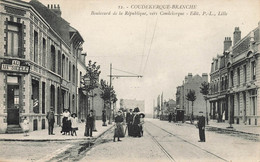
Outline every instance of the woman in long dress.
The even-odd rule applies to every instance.
[[[71,128],[70,113],[67,108],[66,110],[65,108],[63,115],[62,125],[62,129],[61,133],[64,133],[61,135],[64,135],[68,133],[69,134],[70,134]]]

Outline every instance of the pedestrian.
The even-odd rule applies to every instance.
[[[172,113],[169,113],[168,117],[168,121],[171,122],[172,120]]]
[[[89,114],[87,115],[86,126],[86,131],[84,135],[88,137],[88,136],[92,137],[92,134],[94,122],[93,110],[90,110]]]
[[[130,110],[129,108],[129,111],[126,115],[127,131],[128,129],[128,136],[133,136],[132,129],[133,119],[133,115],[134,115],[131,108]]]
[[[77,135],[76,131],[78,130],[78,119],[76,113],[73,113],[71,116],[70,120],[71,122],[71,136],[73,136],[75,134],[76,137]]]
[[[203,113],[201,110],[200,113],[199,111],[200,115],[198,119],[198,125],[197,123],[199,131],[199,135],[200,139],[199,142],[205,142],[205,116],[204,118]]]
[[[122,114],[122,112],[120,111],[118,111],[117,116],[115,118],[115,124],[114,137],[113,141],[115,142],[115,138],[117,137],[119,142],[120,140],[121,142],[120,137],[125,136],[123,135],[124,133],[122,123],[124,120]]]
[[[62,128],[61,134],[62,132],[63,134],[61,135],[69,134],[70,135],[71,128],[70,113],[68,109],[65,109],[63,113]]]
[[[102,120],[103,122],[102,126],[107,126],[106,121],[106,110],[102,110]]]
[[[140,113],[139,115],[140,117],[140,125],[139,123],[140,129],[140,136],[143,136],[144,123],[144,119],[145,115],[144,113]]]
[[[138,113],[139,112],[140,112],[139,108],[137,107],[136,107],[133,112],[134,113],[133,122],[133,137],[141,137],[140,134],[140,126],[139,128],[140,121],[140,117]]]
[[[24,116],[23,123],[23,128],[24,136],[29,136],[28,131],[29,133],[29,121],[26,116]]]
[[[222,122],[225,122],[225,111],[223,111],[222,120]]]
[[[48,111],[46,117],[48,121],[48,134],[50,135],[54,135],[53,131],[55,120],[54,109],[52,108],[50,108],[49,113]]]

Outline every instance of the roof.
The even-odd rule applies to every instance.
[[[70,43],[70,36],[69,34],[70,26],[68,22],[54,13],[54,12],[44,5],[37,0],[32,0],[28,3],[31,4],[34,8],[45,20],[51,27],[63,40],[63,41],[69,45]]]

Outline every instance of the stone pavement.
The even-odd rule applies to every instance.
[[[227,122],[229,121],[223,122],[219,122],[219,123],[215,120],[210,120],[209,123],[209,125],[206,125],[206,127],[211,128],[221,129],[231,131],[238,132],[260,136],[260,126],[253,125],[237,124],[232,124],[232,127],[234,128],[227,128],[231,125]],[[186,123],[190,124],[190,121],[186,121]]]
[[[78,140],[91,139],[90,137],[86,137],[84,136],[85,128],[85,123],[78,123],[78,127],[79,129],[77,132],[77,136],[66,135],[62,135],[61,131],[61,127],[58,126],[54,128],[54,134],[56,135],[48,135],[48,126],[45,128],[47,129],[34,131],[29,132],[29,136],[24,136],[24,134],[0,134],[0,141],[61,141],[74,140]],[[93,137],[91,138],[96,138],[100,136],[108,130],[113,126],[113,124],[109,125],[108,123],[107,126],[102,126],[102,121],[100,120],[96,120],[96,127],[97,131],[95,132],[93,132]]]

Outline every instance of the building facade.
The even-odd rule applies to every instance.
[[[177,87],[176,96],[176,105],[178,109],[184,110],[184,112],[186,116],[190,116],[193,110],[193,113],[195,116],[200,114],[199,113],[201,110],[206,116],[206,102],[203,95],[200,92],[201,83],[206,82],[208,83],[208,75],[205,73],[202,74],[202,76],[197,75],[193,76],[192,73],[189,73],[185,78],[182,85]],[[192,103],[186,99],[186,96],[190,90],[194,90],[195,91],[196,99],[194,102],[193,109],[192,111]]]
[[[238,27],[236,27],[233,36],[233,45],[228,50],[224,51],[223,55],[218,58],[220,59],[213,59],[212,65],[211,78],[211,91],[209,96],[210,100],[210,110],[214,115],[214,112],[220,116],[224,114],[224,118],[230,123],[253,125],[260,125],[259,117],[260,109],[259,105],[260,105],[259,101],[260,71],[259,59],[260,41],[259,42],[260,35],[259,31],[260,23],[258,23],[258,26],[244,37],[241,40],[241,32]],[[222,72],[218,71],[214,67],[221,58],[224,58],[225,62]],[[224,102],[221,102],[221,99],[223,95]],[[221,64],[217,66],[221,68]],[[216,86],[220,87],[219,90]],[[216,79],[218,81],[216,84]]]
[[[0,88],[0,133],[9,133],[21,131],[20,124],[23,116],[27,116],[30,122],[30,131],[36,130],[45,129],[47,123],[46,114],[50,108],[54,108],[56,120],[55,124],[60,125],[61,121],[61,114],[66,107],[72,112],[78,113],[78,86],[77,67],[78,55],[81,46],[84,41],[78,31],[71,27],[68,22],[61,18],[61,12],[59,6],[53,5],[45,6],[36,0],[33,0],[28,3],[27,2],[11,0],[10,1],[0,0],[0,54],[0,60],[1,66],[0,75],[0,79],[3,84]]]
[[[140,111],[141,112],[145,112],[145,102],[144,100],[128,99],[120,99],[120,108],[127,109],[129,110],[130,109],[134,110],[134,108],[138,107]]]

